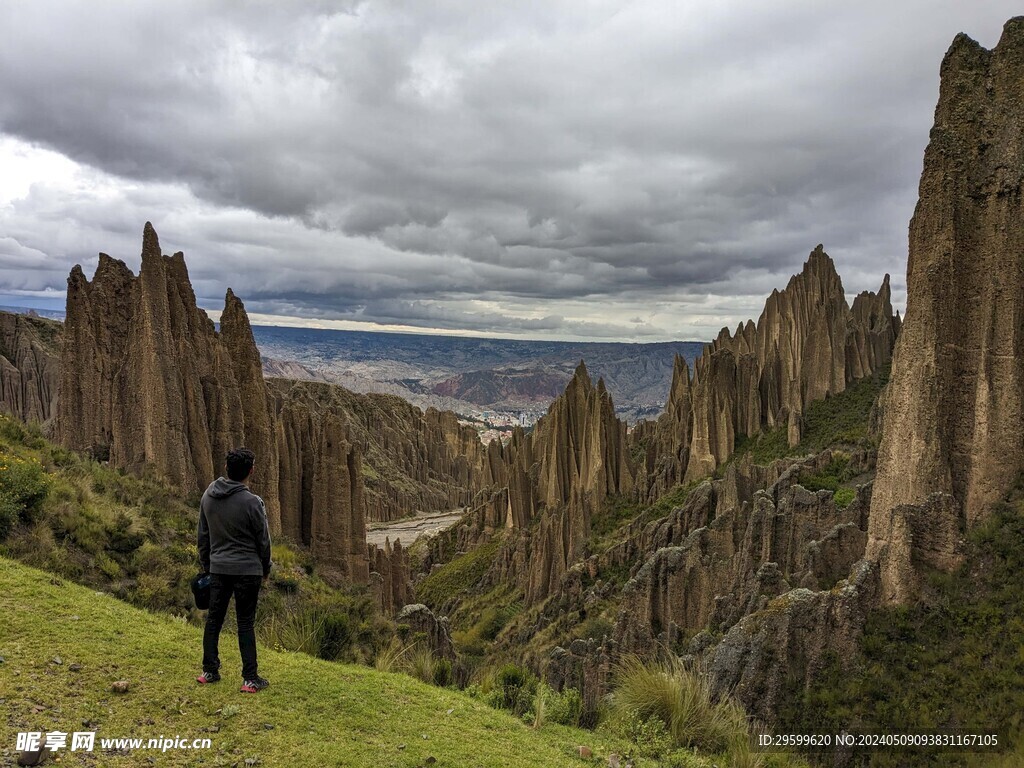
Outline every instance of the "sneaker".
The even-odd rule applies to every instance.
[[[218,672],[203,672],[201,675],[197,676],[196,681],[201,684],[217,683],[221,678]]]
[[[265,688],[269,686],[269,681],[257,675],[255,678],[245,680],[239,692],[250,693],[257,693]]]

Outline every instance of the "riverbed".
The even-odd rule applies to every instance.
[[[448,528],[459,520],[464,513],[461,509],[452,511],[413,517],[391,522],[382,522],[368,523],[366,536],[367,542],[383,548],[386,539],[390,539],[392,543],[399,539],[406,548],[422,535],[432,534]]]

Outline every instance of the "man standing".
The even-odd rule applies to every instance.
[[[260,588],[271,570],[271,545],[267,517],[262,499],[250,491],[247,485],[255,460],[255,453],[242,447],[230,450],[226,458],[227,478],[221,477],[210,484],[201,499],[198,532],[198,547],[201,567],[211,575],[210,600],[203,641],[203,672],[196,680],[203,685],[220,681],[218,643],[229,601],[234,595],[239,647],[243,664],[241,692],[256,693],[270,684],[258,674],[254,622]]]

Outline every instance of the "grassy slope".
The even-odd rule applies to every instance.
[[[239,694],[235,675],[241,664],[232,635],[224,635],[221,650],[225,679],[220,684],[201,689],[193,681],[200,653],[201,631],[180,621],[135,609],[111,597],[61,580],[8,559],[0,558],[0,616],[4,616],[0,645],[0,750],[13,748],[16,731],[83,730],[82,721],[93,721],[99,737],[212,737],[212,750],[103,756],[103,765],[136,765],[152,755],[158,765],[230,765],[258,757],[260,765],[337,766],[418,766],[434,755],[438,766],[560,766],[606,764],[606,755],[616,747],[601,736],[552,725],[534,731],[515,719],[458,693],[421,684],[409,677],[260,648],[261,672],[273,682],[271,688],[255,697]],[[591,746],[602,762],[580,760],[574,753],[578,744]],[[119,678],[130,680],[131,690],[122,696],[112,693],[109,685]],[[227,718],[217,711],[233,705],[239,712]],[[62,752],[64,764],[75,764],[72,753]],[[71,664],[81,664],[81,671],[70,672]],[[51,663],[59,655],[62,665]]]

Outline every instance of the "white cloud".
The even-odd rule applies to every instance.
[[[46,2],[0,6],[0,28],[11,31],[0,51],[0,292],[59,290],[72,263],[93,264],[99,249],[137,265],[141,225],[153,220],[167,251],[185,250],[200,298],[214,308],[230,284],[255,312],[301,319],[515,335],[638,340],[704,338],[759,312],[765,293],[784,284],[818,241],[834,256],[849,293],[876,288],[888,270],[898,303],[902,300],[906,237],[944,49],[961,29],[992,46],[1003,21],[1016,11],[1011,2],[868,2],[843,6],[799,0],[780,2],[484,4],[449,0],[439,3],[354,2],[341,12],[327,2],[234,4],[136,2],[129,13],[117,5]]]

